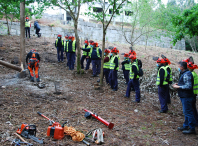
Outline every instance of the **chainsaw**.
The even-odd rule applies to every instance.
[[[43,140],[40,139],[36,137],[36,126],[34,125],[29,125],[25,123],[23,123],[20,128],[17,129],[19,130],[15,131],[23,137],[29,139],[31,139],[41,144],[43,144]]]

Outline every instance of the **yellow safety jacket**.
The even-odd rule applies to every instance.
[[[192,73],[194,81],[193,90],[194,94],[198,94],[198,75],[193,71]]]
[[[72,51],[75,52],[76,51],[75,46],[76,42],[75,39],[72,43]],[[65,52],[68,52],[68,46],[69,42],[67,42],[67,51]]]
[[[58,40],[57,38],[56,41],[56,45],[57,47]],[[63,39],[62,41],[61,39],[62,43],[62,47],[64,44]]]
[[[130,70],[131,64],[130,63],[126,63],[124,64],[125,70]],[[128,60],[129,59],[125,59],[124,61]]]
[[[172,70],[169,65],[166,65],[165,68],[167,71],[167,68],[170,68],[170,74],[169,72],[170,75],[169,82],[172,81]]]
[[[103,65],[103,69],[110,69],[110,56],[109,55],[106,57],[109,57],[109,62],[105,62]]]
[[[160,67],[160,69],[158,71],[157,78],[156,85],[160,85],[160,77],[159,73],[161,69],[164,69],[165,73],[163,84],[163,85],[167,85],[168,83],[166,80],[168,74],[166,68],[164,66]]]
[[[131,63],[133,64],[130,63],[129,66],[130,64],[130,79],[133,79],[134,77],[134,72],[132,71],[132,67],[133,65],[136,66],[138,72],[139,72],[139,68],[136,62]],[[136,78],[137,80],[139,77],[139,75],[137,75]]]
[[[100,58],[99,48],[100,49],[98,46],[96,49],[98,59],[99,58]],[[89,54],[90,59],[91,58],[92,50],[93,52],[93,47],[91,47]]]
[[[85,56],[89,56],[89,52],[83,51],[83,55]],[[90,49],[91,48],[88,44],[87,48],[85,48],[85,46],[84,44],[83,49]]]
[[[119,57],[120,56],[116,55],[112,57],[110,61],[110,69],[114,69],[115,67],[114,59],[117,57],[118,59],[118,67],[115,69],[118,70],[119,68]]]
[[[30,21],[25,21],[25,27],[30,27]]]

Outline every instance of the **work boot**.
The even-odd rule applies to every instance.
[[[196,134],[196,133],[195,129],[190,129],[188,130],[183,130],[182,133],[185,134]]]
[[[31,77],[30,81],[33,82],[34,82],[34,77]]]
[[[188,127],[186,127],[186,128],[182,126],[183,127],[178,127],[177,130],[181,131],[188,130]]]
[[[160,110],[157,112],[162,113],[167,113],[167,110]]]
[[[96,75],[92,75],[91,77],[98,77]]]
[[[100,81],[100,79],[96,81],[99,83]]]
[[[134,103],[140,103],[140,101],[131,101]]]
[[[124,95],[125,98],[130,98],[128,96]]]
[[[40,78],[37,78],[37,82],[40,82]]]

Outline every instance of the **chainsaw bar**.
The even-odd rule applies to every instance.
[[[28,137],[36,142],[41,143],[39,144],[43,144],[43,140],[40,139],[32,135],[28,135],[30,136]]]

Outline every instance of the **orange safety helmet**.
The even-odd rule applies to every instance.
[[[119,53],[119,51],[115,46],[111,51],[111,53]]]
[[[136,60],[136,56],[135,55],[131,55],[130,54],[129,59]]]
[[[95,46],[98,47],[99,46],[97,42],[95,42]]]
[[[28,17],[26,17],[26,20],[30,18]]]
[[[86,43],[88,46],[89,44],[88,40],[85,40],[84,43]]]
[[[171,63],[168,58],[167,58],[162,59],[166,62],[164,63],[168,63],[170,66]]]
[[[129,54],[128,53],[124,53],[124,57],[129,57]]]
[[[165,63],[164,59],[157,58],[159,59],[155,62],[160,63],[164,64]]]
[[[110,53],[110,50],[106,49],[105,48],[104,53]]]
[[[192,63],[193,62],[188,62],[187,65],[187,67],[194,70],[194,69],[198,69],[198,66],[197,65]]]
[[[135,55],[136,57],[136,52],[134,50],[130,50],[129,53],[129,57],[131,55]]]
[[[62,37],[62,35],[58,34],[57,38],[58,37]]]
[[[74,35],[73,37],[72,35],[72,41],[76,40],[75,39]]]
[[[72,38],[72,36],[69,36],[68,39],[71,40]]]

